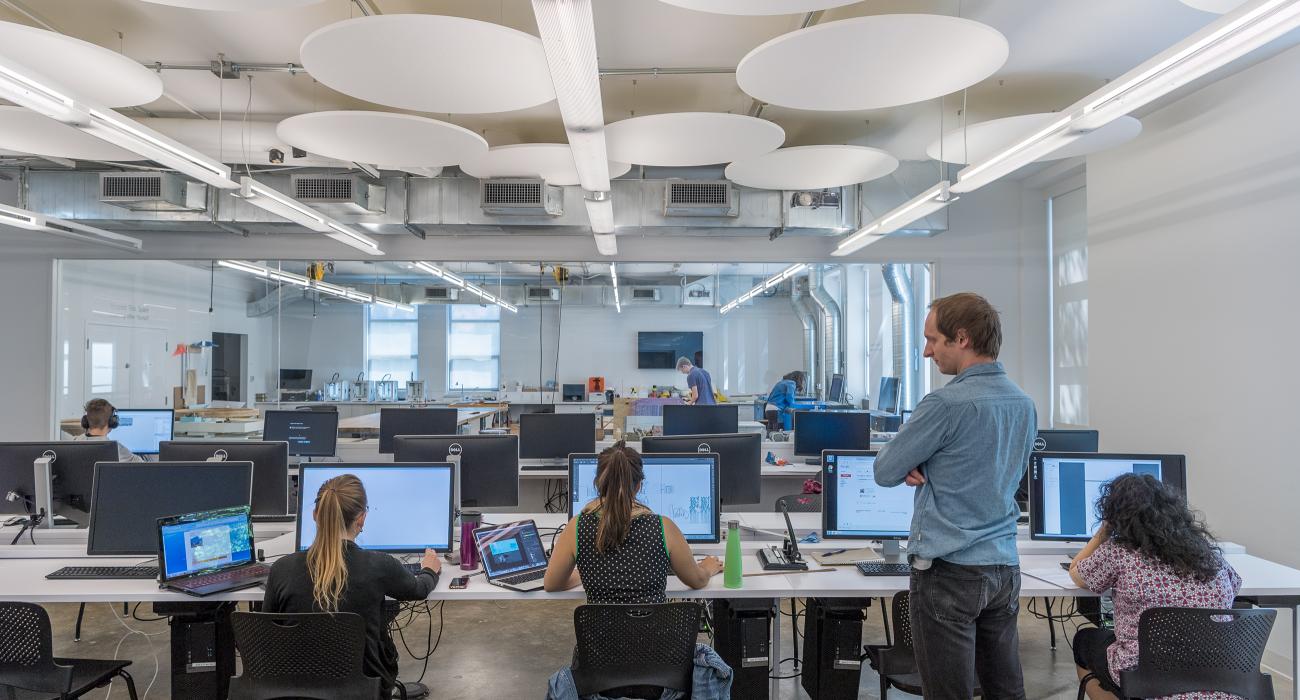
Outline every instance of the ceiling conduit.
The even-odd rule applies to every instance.
[[[914,324],[915,311],[911,280],[905,264],[883,264],[882,275],[893,302],[899,305],[899,312],[902,317],[902,329],[903,347],[899,350],[903,358],[903,374],[901,378],[900,407],[909,408],[915,405],[915,391],[918,362]]]

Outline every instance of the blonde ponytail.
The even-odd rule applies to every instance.
[[[355,475],[345,474],[326,481],[317,492],[315,513],[316,535],[307,553],[307,566],[313,585],[313,597],[320,610],[333,612],[337,610],[342,593],[347,585],[348,573],[344,557],[344,541],[348,532],[368,506],[363,484]]]

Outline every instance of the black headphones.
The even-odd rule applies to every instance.
[[[110,405],[112,412],[109,417],[108,426],[110,431],[119,427],[120,421],[115,408]],[[82,415],[80,423],[83,430],[90,430],[90,425],[88,415],[84,414]]]

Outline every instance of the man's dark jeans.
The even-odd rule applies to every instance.
[[[1023,700],[1025,696],[1018,647],[1017,617],[1019,608],[1020,572],[1018,566],[963,566],[936,559],[929,570],[913,570],[910,583],[910,606],[913,640],[925,698],[937,700],[970,700],[977,678],[985,700]]]

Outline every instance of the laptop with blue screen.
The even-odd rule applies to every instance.
[[[266,582],[270,568],[255,561],[250,508],[246,506],[234,507],[158,519],[159,540],[160,586],[193,596],[202,596],[256,586]]]
[[[506,589],[523,592],[538,590],[542,588],[548,561],[539,533],[533,520],[527,520],[499,525],[488,525],[474,530],[473,537],[489,583]]]

